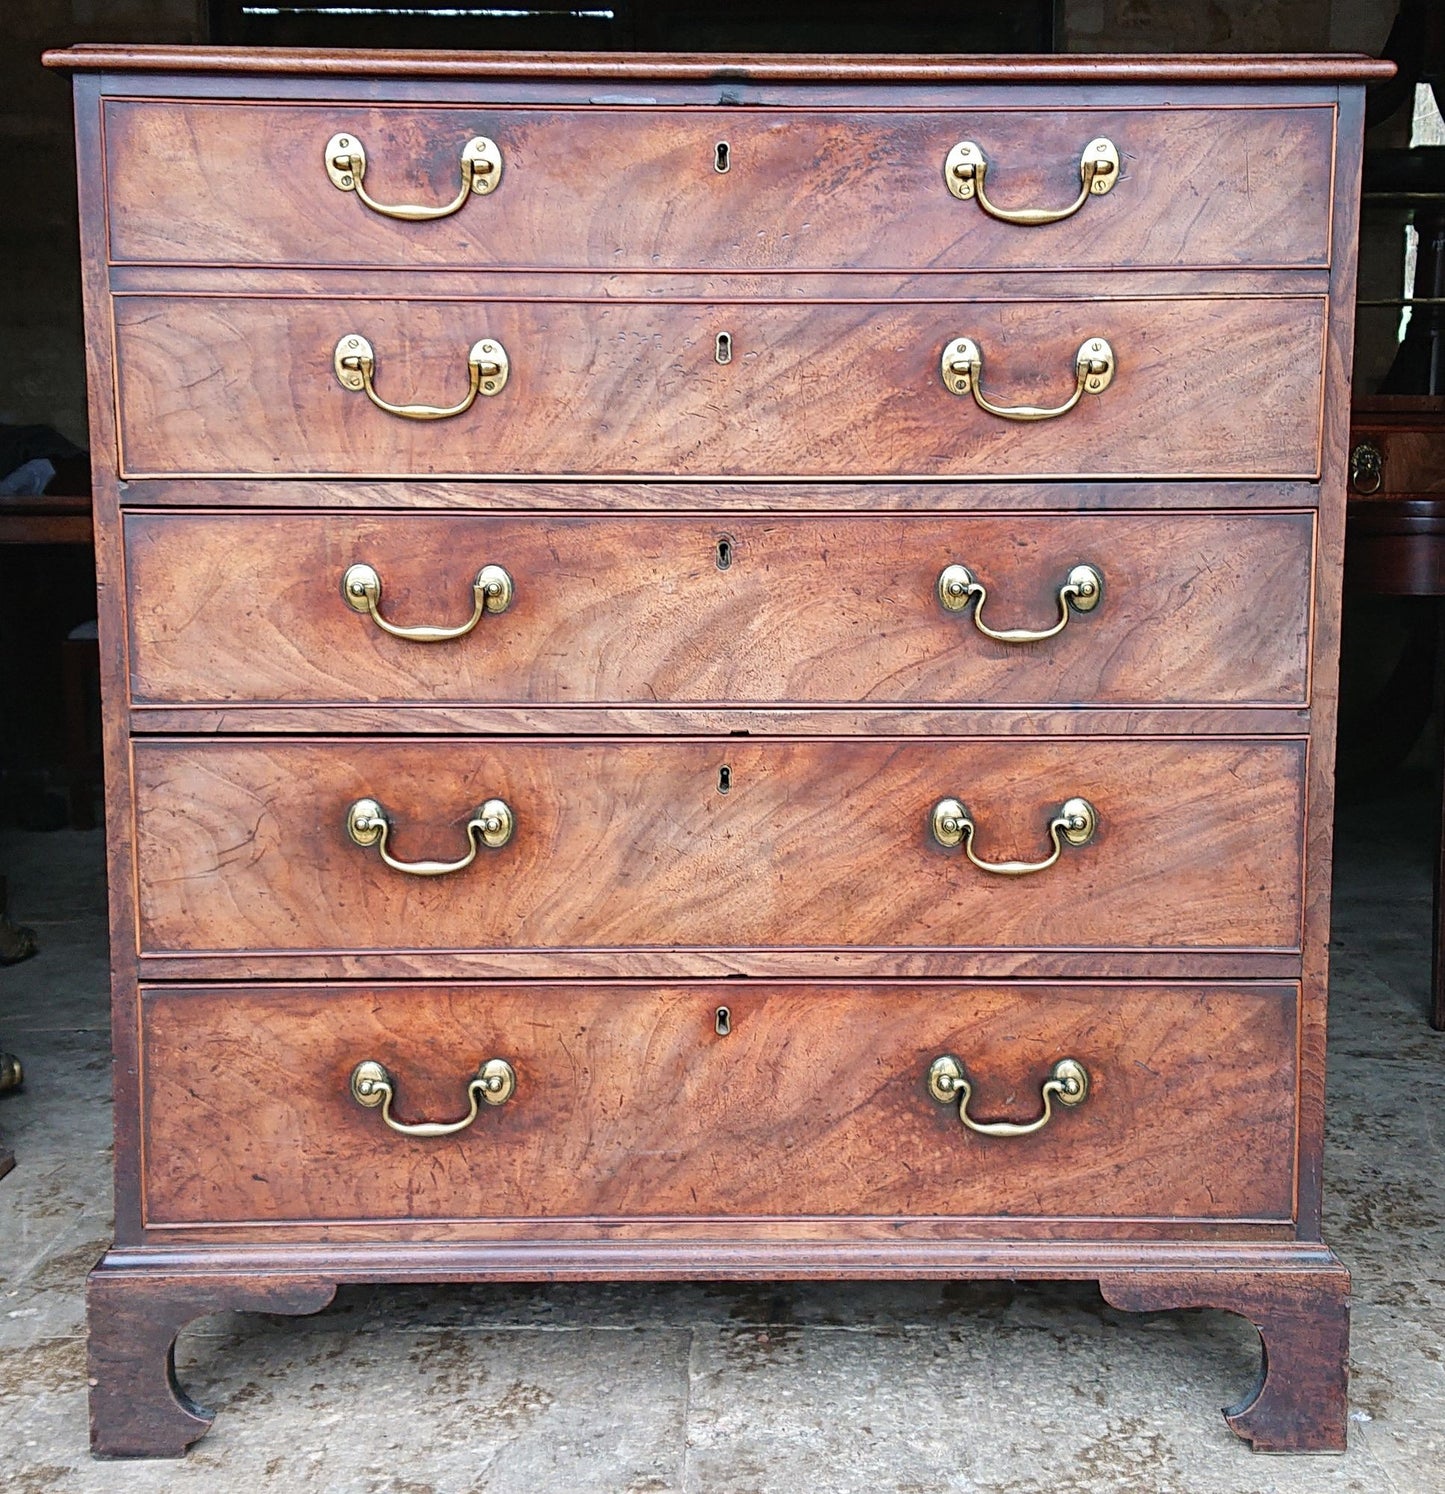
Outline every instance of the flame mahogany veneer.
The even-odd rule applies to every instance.
[[[1249,1316],[1264,1340],[1261,1382],[1227,1417],[1260,1450],[1343,1449],[1349,1277],[1320,1239],[1327,924],[1345,451],[1363,83],[1389,71],[1365,59],[563,57],[82,48],[47,58],[75,75],[104,679],[116,1060],[116,1241],[89,1281],[92,1441],[101,1456],[179,1456],[211,1422],[174,1382],[174,1336],[209,1311],[317,1312],[344,1281],[1082,1277],[1124,1310],[1215,1305]],[[1011,225],[948,192],[943,159],[963,139],[983,149],[989,198],[1004,209],[1067,204],[1096,137],[1118,148],[1114,185],[1056,224]],[[455,198],[464,141],[490,137],[503,174],[434,222],[383,217],[327,175],[331,136],[365,145],[364,187],[382,204]],[[1056,419],[1004,419],[944,386],[940,357],[961,336],[982,348],[981,392],[997,405],[1058,405],[1072,392],[1080,343],[1109,339],[1114,381]],[[347,333],[369,340],[380,399],[447,406],[467,394],[470,345],[502,342],[509,378],[449,419],[403,419],[341,384],[332,354]],[[349,805],[378,800],[394,858],[473,861],[441,876],[411,877],[347,834]],[[1002,878],[970,863],[1044,860],[1075,795],[1098,811],[1095,831],[1041,872]],[[360,563],[381,578],[375,617],[347,603],[341,577]],[[947,566],[985,585],[987,602],[948,608]],[[1085,564],[1103,579],[1079,609],[1059,589]],[[382,630],[465,625],[469,634],[428,644]],[[512,590],[473,591],[481,568],[501,566]],[[467,1120],[447,1136],[388,1129]]]

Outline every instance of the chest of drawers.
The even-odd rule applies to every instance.
[[[210,1310],[316,1311],[343,1281],[643,1278],[1081,1277],[1125,1310],[1218,1305],[1258,1325],[1267,1369],[1230,1422],[1265,1450],[1343,1447],[1348,1276],[1319,1238],[1328,877],[1349,345],[1363,82],[1383,69],[1361,59],[752,59],[79,51],[48,59],[75,73],[105,671],[116,1053],[117,1241],[89,1282],[93,1445],[101,1454],[177,1455],[210,1424],[167,1368],[178,1329]]]

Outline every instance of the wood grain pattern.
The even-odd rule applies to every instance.
[[[918,979],[1296,979],[1301,965],[1298,948],[1156,946],[1118,950],[1052,946],[970,947],[796,945],[759,947],[675,945],[666,947],[516,948],[337,950],[309,953],[247,949],[232,951],[162,951],[145,954],[139,963],[144,980],[183,983],[256,980],[415,979],[437,980],[616,979],[683,980],[705,978],[817,978],[820,972],[837,979],[913,978]]]
[[[137,734],[185,735],[378,734],[718,736],[723,735],[983,737],[1203,736],[1303,735],[1309,731],[1309,710],[1301,707],[1094,707],[1081,705],[1031,706],[1025,713],[1012,706],[919,707],[915,706],[664,706],[645,704],[630,707],[430,705],[351,705],[135,705],[129,712],[130,729]]]
[[[1293,1195],[1294,988],[743,987],[727,982],[650,990],[585,986],[276,989],[250,991],[148,990],[143,995],[147,1219],[154,1223],[705,1214],[1165,1216],[1288,1218]],[[503,1055],[517,1071],[517,1094],[454,1138],[397,1137],[349,1097],[348,1075],[361,1058],[380,1060],[396,1077],[398,1119],[453,1119],[479,1062]],[[1040,1113],[1039,1087],[1057,1058],[1074,1056],[1090,1071],[1089,1098],[1028,1138],[976,1137],[926,1091],[928,1064],[944,1052],[957,1053],[977,1083],[972,1109],[980,1118],[1031,1121]],[[731,1035],[713,1031],[717,1005],[731,1008]]]
[[[739,512],[778,513],[914,512],[965,515],[979,510],[1073,512],[1313,509],[1318,501],[1318,484],[1305,481],[1075,481],[1063,491],[1057,482],[996,482],[983,473],[953,481],[906,482],[700,481],[687,479],[611,482],[524,477],[508,481],[230,478],[139,479],[126,482],[120,492],[121,508],[427,509],[644,513]]]
[[[801,945],[1014,947],[1299,947],[1302,742],[1274,740],[690,740],[136,740],[134,744],[141,950],[344,950]],[[395,819],[392,854],[405,860],[456,858],[466,850],[465,819],[489,796],[505,799],[518,819],[513,841],[460,874],[425,880],[394,872],[350,841],[343,826],[349,804],[375,796]],[[1047,823],[1070,795],[1084,794],[1101,815],[1097,837],[1042,875],[993,877],[932,842],[927,817],[938,798],[956,794],[976,815],[980,857],[1037,861],[1048,851]],[[730,791],[719,791],[721,766],[730,766]]]
[[[446,515],[129,514],[125,525],[132,698],[138,703],[750,703],[1305,704],[1313,515],[989,515],[960,518],[763,519],[723,513],[696,518],[494,518]],[[947,613],[935,596],[940,568],[957,560],[989,586],[984,616],[991,627],[1051,628],[1059,616],[1058,589],[1076,563],[1090,562],[1104,575],[1104,601],[1046,642],[1014,646],[986,639],[968,614]],[[381,615],[399,625],[457,625],[472,615],[472,581],[483,564],[504,565],[517,587],[512,605],[462,639],[434,645],[392,638],[342,600],[339,580],[354,561],[373,565],[382,579]]]
[[[1332,109],[1037,110],[913,113],[618,108],[506,109],[181,104],[126,100],[107,104],[105,122],[112,256],[120,262],[648,269],[1045,267],[1322,265],[1327,259],[1334,119]],[[1112,139],[1124,163],[1116,186],[1065,222],[1032,229],[1001,223],[949,195],[942,170],[948,151],[962,139],[975,140],[989,160],[988,191],[1003,206],[1062,206],[1078,194],[1080,153],[1098,135]],[[384,218],[332,185],[323,166],[327,140],[342,131],[364,143],[367,190],[380,202],[445,203],[457,194],[461,145],[475,134],[495,139],[504,161],[500,186],[444,220],[417,224]],[[729,142],[730,170],[714,169],[718,141]]]
[[[409,475],[526,473],[740,475],[832,477],[981,474],[996,476],[1312,476],[1317,473],[1325,301],[1312,298],[937,304],[629,304],[137,297],[115,300],[123,474]],[[1057,404],[1074,391],[1074,357],[1086,337],[1108,337],[1119,364],[1112,386],[1059,419],[1025,424],[995,417],[944,388],[938,367],[944,345],[967,334],[984,350],[984,387],[995,402]],[[331,366],[335,344],[352,331],[374,344],[378,392],[393,402],[453,403],[466,391],[466,350],[482,336],[500,339],[512,359],[509,384],[456,419],[418,422],[389,415],[340,385]],[[733,339],[733,362],[715,362],[715,337],[726,330]]]
[[[661,300],[711,303],[844,300],[857,302],[986,300],[1029,301],[1058,298],[1062,268],[997,270],[984,266],[880,270],[839,266],[826,270],[620,270],[601,268],[565,270],[507,268],[487,271],[487,290],[510,300],[651,302]],[[109,266],[108,281],[113,295],[246,295],[256,291],[259,278],[271,297],[346,297],[358,293],[357,267],[265,266],[263,278],[255,265],[124,264]],[[1179,268],[1127,270],[1130,299],[1176,298],[1180,296],[1319,296],[1330,292],[1328,268],[1262,269]],[[478,291],[475,271],[408,266],[402,273],[409,299],[467,298]],[[369,294],[395,277],[368,269],[363,290]],[[1114,275],[1098,282],[1105,291]]]

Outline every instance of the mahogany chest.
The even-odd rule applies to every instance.
[[[1122,1309],[1222,1306],[1258,1325],[1267,1369],[1229,1420],[1258,1449],[1344,1447],[1348,1276],[1319,1237],[1331,787],[1362,83],[1389,70],[1360,58],[863,59],[299,53],[96,49],[50,55],[75,78],[106,707],[116,1057],[116,1242],[89,1281],[93,1444],[100,1454],[179,1455],[211,1421],[176,1388],[168,1353],[184,1323],[217,1309],[314,1312],[342,1282],[625,1278],[1090,1278]]]

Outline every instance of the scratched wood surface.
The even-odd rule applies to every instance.
[[[1299,819],[1305,752],[1298,740],[1172,740],[528,739],[136,740],[136,844],[142,951],[806,945],[1298,948],[1301,897]],[[1050,848],[1047,825],[1067,797],[1085,795],[1101,817],[1096,838],[1039,875],[992,876],[932,842],[928,816],[939,797],[960,797],[978,822],[975,850],[984,860],[1041,860]],[[394,819],[391,853],[400,860],[455,860],[468,849],[464,824],[486,798],[503,798],[517,816],[514,839],[455,875],[420,878],[392,870],[346,835],[347,807],[361,797],[376,798]]]
[[[1314,476],[1319,458],[1325,299],[1313,297],[860,304],[664,304],[318,298],[285,300],[256,298],[127,296],[115,299],[122,474],[474,475],[524,473],[812,476]],[[337,340],[354,332],[374,345],[376,391],[389,402],[450,406],[467,393],[467,350],[480,338],[500,339],[511,359],[509,384],[453,419],[416,421],[387,414],[339,383],[332,366]],[[939,364],[945,345],[969,335],[983,351],[983,390],[995,403],[1057,406],[1075,391],[1075,356],[1086,339],[1107,337],[1119,364],[1112,385],[1057,419],[1023,423],[994,416],[943,386]],[[732,337],[732,362],[717,362],[716,336]]]
[[[720,982],[677,986],[359,987],[146,990],[142,1004],[147,1222],[247,1221],[741,1214],[1290,1217],[1293,1176],[1294,987],[765,985]],[[452,1138],[403,1138],[349,1096],[354,1064],[373,1058],[394,1074],[396,1119],[453,1121],[466,1113],[466,1081],[488,1057],[505,1057],[517,1074],[516,1095]],[[1058,1058],[1075,1057],[1090,1074],[1089,1096],[1028,1137],[978,1137],[927,1092],[928,1065],[945,1052],[958,1056],[975,1087],[971,1116],[1028,1123],[1042,1114],[1040,1087]],[[716,1034],[717,1006],[729,1007],[731,1034]]]
[[[697,517],[495,517],[449,514],[313,515],[132,513],[125,520],[132,696],[137,703],[730,703],[779,702],[896,703],[1305,704],[1313,514],[998,515],[767,519],[726,513]],[[936,596],[940,569],[958,561],[989,588],[982,618],[993,628],[1050,629],[1060,618],[1059,589],[1076,563],[1090,562],[1104,578],[1104,600],[1047,641],[1022,645],[988,640],[967,614],[946,612]],[[342,600],[340,579],[354,562],[371,564],[382,580],[381,616],[396,625],[458,625],[473,615],[473,582],[482,565],[503,565],[515,583],[514,602],[461,639],[432,644],[394,638]]]
[[[112,100],[104,108],[111,254],[119,262],[645,269],[1064,267],[1309,266],[1327,263],[1334,117],[1329,107],[805,112],[741,108],[313,106]],[[1080,190],[1080,155],[1099,136],[1112,140],[1122,159],[1118,183],[1062,223],[1023,229],[996,221],[946,189],[943,162],[955,143],[972,139],[988,158],[986,192],[1001,208],[1064,207]],[[441,205],[457,196],[462,144],[478,134],[495,140],[503,158],[500,186],[441,221],[410,223],[381,216],[331,183],[324,166],[327,142],[342,133],[363,143],[367,159],[364,187],[378,202]],[[728,171],[716,170],[718,142],[728,143]]]

